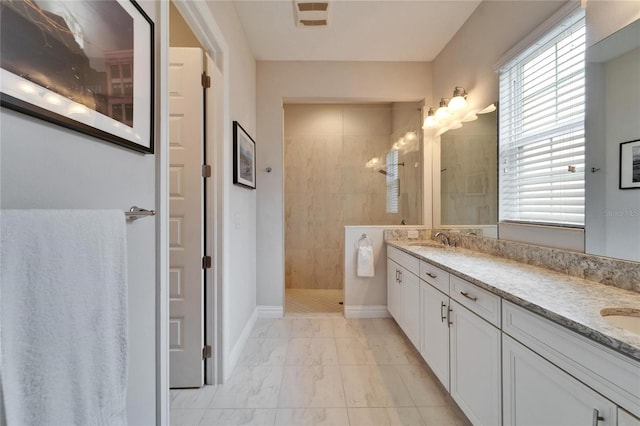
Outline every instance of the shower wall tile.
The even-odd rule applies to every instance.
[[[364,166],[372,157],[380,157],[384,166],[385,155],[390,146],[391,122],[391,111],[389,105],[361,107],[340,105],[285,105],[285,276],[287,288],[310,288],[339,289],[343,288],[344,238],[344,225],[383,225],[400,223],[399,214],[386,214],[386,178],[375,169]]]

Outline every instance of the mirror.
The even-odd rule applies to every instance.
[[[586,55],[587,97],[586,114],[586,170],[586,207],[585,252],[594,254],[636,261],[640,261],[640,188],[621,189],[620,177],[621,157],[621,144],[640,139],[640,19],[588,48]],[[640,163],[640,152],[634,159],[632,154],[628,161]]]
[[[461,128],[447,131],[434,141],[434,223],[441,228],[467,228],[482,229],[483,236],[496,237],[496,227],[498,211],[497,196],[497,110],[486,114],[478,114],[478,120],[464,123]]]
[[[459,225],[491,225],[495,226],[497,219],[497,110],[491,113],[478,115],[478,119],[474,121],[465,123],[462,128],[448,131],[440,137],[440,195],[441,213],[440,222],[444,228]]]

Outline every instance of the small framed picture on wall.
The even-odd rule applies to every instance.
[[[620,144],[620,178],[619,189],[640,189],[640,140],[636,140],[632,141],[626,142]]]
[[[242,127],[237,121],[233,121],[233,130],[234,152],[233,183],[242,186],[253,189],[256,189],[256,165],[255,142],[247,132]]]

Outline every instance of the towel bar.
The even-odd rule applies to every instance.
[[[149,210],[140,208],[136,206],[132,206],[129,211],[125,211],[124,213],[127,219],[131,221],[133,221],[139,219],[143,217],[153,216],[156,214],[155,210]]]

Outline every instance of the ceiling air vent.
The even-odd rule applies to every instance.
[[[322,27],[328,25],[329,2],[313,2],[302,0],[294,0],[296,25],[300,27]]]

